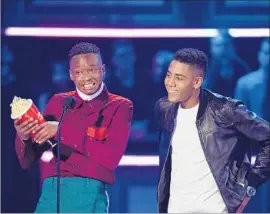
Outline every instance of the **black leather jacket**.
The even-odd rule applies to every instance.
[[[270,132],[269,123],[256,116],[256,114],[248,110],[242,102],[230,98],[215,94],[208,90],[202,89],[200,95],[200,104],[196,123],[202,147],[211,170],[229,213],[235,212],[247,195],[247,189],[249,186],[256,188],[270,177]],[[170,143],[175,127],[175,121],[179,103],[170,103],[166,97],[160,99],[157,103],[156,108],[159,130],[160,171],[160,175],[158,187],[158,204],[160,213],[166,213],[168,208],[168,204],[170,193],[171,159],[171,148]],[[258,153],[255,165],[251,167],[250,160],[250,143],[256,143],[260,145],[260,152]]]

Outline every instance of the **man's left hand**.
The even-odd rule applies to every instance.
[[[54,121],[47,121],[39,126],[35,131],[37,133],[34,139],[35,142],[39,144],[43,144],[45,142],[49,139],[54,137],[56,135],[58,126],[58,122]]]

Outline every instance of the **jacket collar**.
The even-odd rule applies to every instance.
[[[202,89],[201,88],[199,97],[200,103],[199,108],[197,116],[197,120],[200,120],[203,116],[207,109],[209,103],[212,96],[208,96],[212,93],[208,90],[206,89]]]
[[[203,116],[208,106],[208,104],[211,98],[211,96],[208,96],[212,93],[208,90],[206,89],[202,89],[200,90],[199,101],[200,103],[197,115],[197,120],[200,120]],[[170,108],[170,114],[173,115],[174,118],[176,118],[178,109],[180,103],[173,103],[172,106],[172,108]]]

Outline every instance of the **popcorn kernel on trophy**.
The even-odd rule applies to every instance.
[[[19,123],[21,123],[31,118],[32,118],[35,120],[37,120],[39,125],[43,124],[46,121],[40,112],[31,99],[24,99],[16,96],[15,95],[11,104],[10,103],[11,109],[11,118],[14,120],[20,118]],[[36,134],[36,133],[31,133],[31,136],[33,140]]]

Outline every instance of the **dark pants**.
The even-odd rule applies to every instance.
[[[60,177],[60,213],[108,213],[108,196],[106,190],[106,184],[100,181],[88,178],[76,177]],[[36,208],[35,213],[57,213],[57,177],[46,178],[42,187],[42,193]]]

